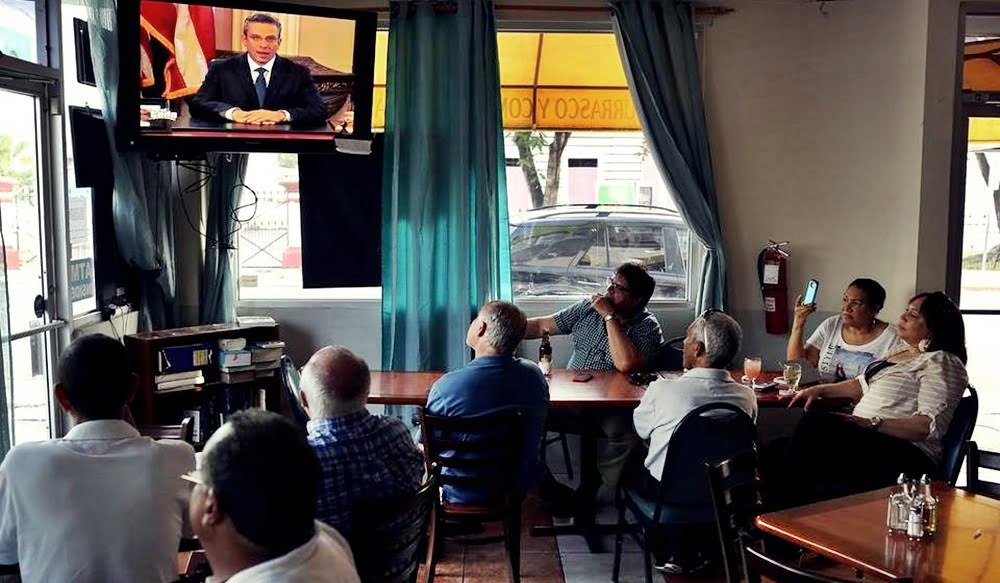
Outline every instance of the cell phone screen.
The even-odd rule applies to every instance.
[[[579,373],[574,375],[572,379],[575,382],[586,382],[592,379],[593,375],[586,373]]]
[[[815,304],[818,290],[818,281],[814,279],[810,279],[807,284],[805,292],[803,295],[802,304]]]

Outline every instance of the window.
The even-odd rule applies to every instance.
[[[613,33],[575,32],[500,32],[498,36],[501,102],[505,136],[506,179],[512,234],[512,273],[515,297],[550,296],[584,296],[605,291],[607,277],[623,262],[636,262],[646,267],[657,283],[652,299],[686,302],[689,292],[690,235],[657,168],[639,124]]]
[[[298,157],[294,154],[250,153],[243,194],[237,212],[240,227],[237,235],[239,296],[241,300],[274,299],[380,299],[380,288],[341,288],[303,289],[302,266],[302,237],[299,204],[299,192]]]
[[[36,0],[0,0],[0,50],[4,55],[34,63],[39,63],[38,49],[39,45],[38,33],[39,29],[36,13]]]

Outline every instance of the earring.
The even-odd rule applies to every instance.
[[[918,350],[921,352],[926,352],[931,342],[929,338],[924,338],[918,342]]]

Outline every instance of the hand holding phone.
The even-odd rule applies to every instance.
[[[807,283],[805,291],[802,297],[802,305],[814,305],[816,302],[819,284],[819,282],[815,279],[810,279]]]
[[[575,374],[572,378],[572,382],[587,382],[593,378],[593,374],[582,372]]]

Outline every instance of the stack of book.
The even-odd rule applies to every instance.
[[[206,382],[201,369],[194,369],[193,370],[157,375],[154,377],[155,389],[156,393],[164,393],[191,390]]]
[[[251,359],[256,378],[269,377],[275,376],[276,372],[280,367],[280,360],[282,356],[285,343],[281,341],[267,341],[263,342],[258,342],[250,348],[252,355]]]
[[[219,349],[216,360],[220,373],[220,382],[227,384],[236,384],[254,380],[255,376],[252,361],[252,352],[246,348],[247,342],[245,338],[231,338],[218,340]]]

